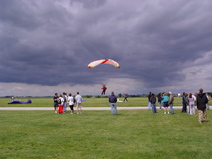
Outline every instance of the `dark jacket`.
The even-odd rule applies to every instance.
[[[116,103],[117,102],[117,98],[114,94],[111,94],[110,98],[109,96],[109,102],[112,103]]]
[[[161,102],[162,101],[162,97],[160,96],[156,97],[158,98],[158,102]]]
[[[206,93],[202,93],[197,95],[197,101],[196,99],[197,105],[197,109],[200,110],[205,110],[206,108],[206,104],[208,103],[208,99],[205,94]]]

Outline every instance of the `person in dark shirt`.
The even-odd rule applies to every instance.
[[[54,107],[55,113],[57,113],[58,101],[58,97],[59,99],[58,94],[59,93],[55,93],[55,96],[53,97],[54,103]]]
[[[150,99],[152,95],[151,91],[150,93],[149,91],[148,100],[148,110],[152,109],[151,108],[151,104]]]
[[[198,116],[199,122],[201,125],[202,121],[207,122],[207,118],[206,105],[208,103],[208,99],[206,95],[205,94],[204,92],[203,94],[203,90],[201,87],[199,90],[199,95],[198,93],[196,101],[198,112]],[[202,119],[203,117],[203,121]]]
[[[156,98],[153,92],[152,95],[150,99],[151,106],[152,108],[152,112],[155,113],[156,113]]]
[[[109,96],[109,100],[111,108],[111,114],[113,115],[117,115],[117,107],[116,106],[117,98],[114,94],[114,92],[111,92],[111,95]]]

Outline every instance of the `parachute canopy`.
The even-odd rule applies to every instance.
[[[119,63],[118,63],[115,61],[111,59],[101,59],[103,60],[98,60],[91,62],[88,66],[88,68],[93,68],[98,65],[101,64],[108,64],[112,65],[117,68],[121,68],[120,67]]]

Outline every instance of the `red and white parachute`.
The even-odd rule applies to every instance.
[[[121,68],[120,67],[119,63],[118,63],[115,61],[111,59],[101,59],[103,60],[98,60],[91,62],[88,66],[88,68],[93,68],[98,65],[101,64],[108,64],[112,65],[117,68]]]

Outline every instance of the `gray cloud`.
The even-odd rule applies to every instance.
[[[169,86],[171,87],[182,81],[186,80],[187,74],[184,70],[189,67],[191,68],[198,65],[193,62],[202,59],[208,63],[208,58],[204,59],[207,53],[212,50],[212,45],[210,44],[212,31],[211,30],[212,23],[210,17],[212,10],[212,3],[208,0],[201,1],[197,0],[189,1],[178,0],[168,1],[163,0],[157,1],[152,0],[144,1],[137,0],[133,1],[109,0],[91,0],[87,1],[75,0],[59,0],[31,1],[17,0],[5,1],[1,0],[0,13],[0,71],[3,72],[0,78],[0,82],[12,82],[52,86],[65,83],[73,85],[80,84],[86,85],[93,84],[97,84],[112,78],[127,78],[141,81],[145,87],[151,89]],[[91,61],[106,58],[110,58],[119,62],[122,69],[117,69],[107,65],[102,65],[93,69],[88,69],[87,66]],[[211,79],[209,72],[207,79]],[[197,74],[198,70],[191,73]]]

